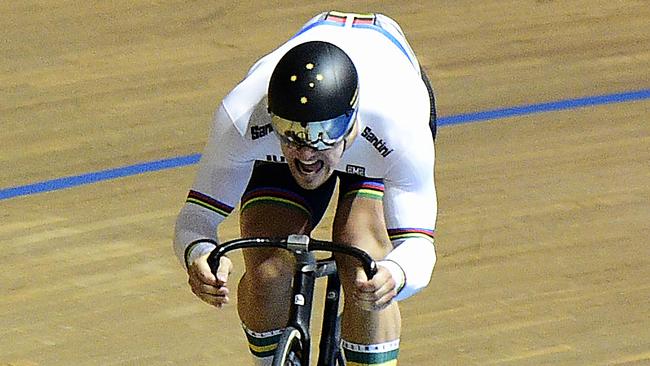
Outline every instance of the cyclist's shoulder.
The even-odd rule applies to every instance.
[[[393,145],[402,147],[405,151],[409,152],[423,144],[427,145],[432,138],[430,127],[430,111],[428,96],[413,97],[411,103],[402,103],[393,101],[371,100],[360,98],[360,127],[359,132],[362,137],[368,140],[373,140],[380,135],[384,141],[390,141]]]
[[[433,145],[430,129],[423,123],[410,126],[408,120],[399,120],[384,118],[377,114],[362,114],[357,137],[344,156],[345,170],[356,174],[364,173],[368,176],[387,178],[396,174],[402,176],[415,166],[433,164]]]

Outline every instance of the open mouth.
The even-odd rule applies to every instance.
[[[323,160],[307,161],[303,161],[296,158],[295,163],[301,174],[307,175],[316,174],[321,170],[323,166]]]

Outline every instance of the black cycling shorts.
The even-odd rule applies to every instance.
[[[294,179],[286,163],[281,163],[262,161],[255,161],[253,172],[241,201],[242,211],[249,205],[256,202],[275,203],[296,208],[308,215],[313,229],[319,223],[326,211],[331,198],[335,190],[337,178],[339,182],[339,200],[352,196],[359,196],[367,198],[381,199],[383,197],[384,185],[382,179],[369,178],[358,175],[335,171],[333,175],[323,184],[316,189],[308,190],[299,186]]]

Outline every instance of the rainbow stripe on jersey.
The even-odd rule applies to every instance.
[[[197,191],[190,190],[186,200],[187,203],[195,204],[214,212],[222,216],[227,217],[234,209],[234,207],[226,204],[208,196]]]
[[[249,191],[242,198],[242,211],[258,203],[273,203],[296,208],[304,212],[309,216],[312,217],[312,212],[307,201],[301,196],[288,190],[273,188],[260,188]]]
[[[434,230],[427,229],[421,228],[396,228],[394,229],[388,229],[388,234],[391,241],[398,240],[402,240],[417,237],[424,238],[432,242],[434,241]]]

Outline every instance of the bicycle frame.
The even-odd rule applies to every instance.
[[[297,261],[297,265],[292,290],[292,297],[293,301],[291,305],[288,325],[296,327],[301,332],[304,342],[303,364],[309,365],[311,350],[310,328],[313,305],[313,298],[316,278],[327,277],[326,295],[323,312],[322,327],[319,348],[318,366],[326,366],[333,365],[337,354],[339,352],[338,313],[341,286],[335,262],[332,258],[316,261],[312,253],[308,252],[294,252]]]

